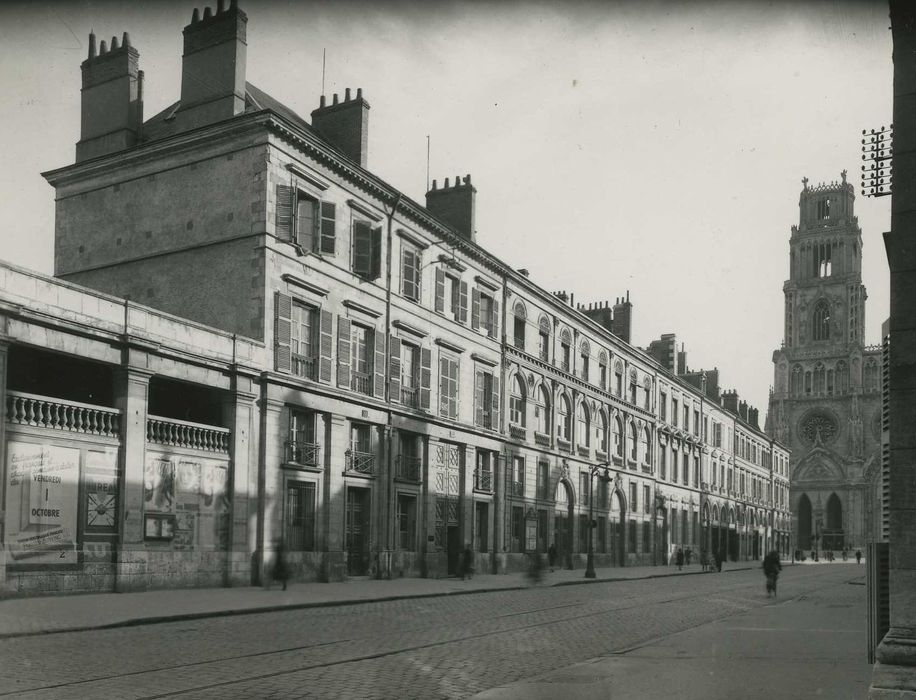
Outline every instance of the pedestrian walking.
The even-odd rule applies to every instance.
[[[844,547],[842,551],[842,558],[845,563],[848,559],[848,553],[846,548]]]
[[[282,539],[278,539],[274,543],[275,552],[273,561],[267,580],[267,589],[270,590],[272,583],[277,582],[281,584],[282,590],[286,591],[289,574],[289,569],[285,552],[285,545]]]
[[[717,572],[721,572],[723,563],[726,556],[724,546],[718,551],[716,560]]]
[[[685,562],[688,566],[691,564],[692,550],[688,547],[685,552]]]
[[[553,572],[556,564],[557,552],[556,544],[552,542],[548,549],[548,562],[551,574]]]
[[[770,552],[765,556],[762,564],[766,579],[766,589],[768,597],[771,593],[776,597],[777,589],[777,579],[782,567],[779,558],[779,554],[775,550]]]
[[[682,568],[684,563],[684,553],[680,547],[676,550],[675,561],[679,571],[683,569]]]
[[[857,549],[855,554],[856,558],[857,564],[860,564],[861,562],[862,555],[861,550]]]
[[[533,552],[528,555],[529,557],[528,578],[532,585],[536,585],[540,583],[542,579],[544,566],[542,557],[539,552]]]
[[[469,544],[467,542],[461,554],[459,567],[462,580],[471,579],[474,572],[473,561],[473,555]]]
[[[700,552],[700,558],[701,570],[706,573],[708,564],[707,560],[708,554],[704,547]]]

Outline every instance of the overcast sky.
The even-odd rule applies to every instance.
[[[422,204],[426,186],[426,135],[431,135],[431,178],[470,173],[477,188],[477,241],[515,268],[529,268],[533,281],[550,290],[570,290],[580,302],[611,300],[628,292],[634,305],[634,343],[643,346],[667,331],[686,344],[690,368],[720,368],[723,383],[764,411],[773,377],[771,355],[783,338],[783,283],[788,274],[788,243],[804,175],[815,183],[838,180],[844,167],[857,191],[856,209],[864,240],[864,282],[867,287],[866,342],[877,343],[888,308],[888,273],[880,234],[889,228],[889,198],[865,199],[859,194],[860,130],[889,123],[891,116],[891,41],[886,3],[624,3],[265,3],[240,2],[249,17],[247,79],[308,118],[321,92],[323,48],[327,51],[326,94],[361,86],[370,105],[369,168]],[[79,132],[80,70],[91,27],[102,40],[127,30],[140,53],[147,118],[179,98],[182,28],[189,22],[194,2],[0,4],[0,122],[3,126],[0,165],[0,258],[51,274],[53,263],[53,190],[38,173],[72,163]]]

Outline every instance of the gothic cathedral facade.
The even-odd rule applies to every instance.
[[[877,538],[874,513],[879,508],[881,412],[881,346],[864,344],[866,290],[862,282],[862,236],[854,210],[854,190],[843,171],[841,181],[811,186],[805,177],[799,203],[799,225],[792,227],[790,241],[790,276],[783,286],[785,298],[784,341],[773,356],[775,374],[766,427],[769,434],[791,448],[790,471],[790,505],[793,518],[794,546],[805,552],[864,548],[865,543]]]

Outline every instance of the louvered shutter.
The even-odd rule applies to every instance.
[[[390,382],[389,380],[390,393],[389,400],[395,402],[400,402],[401,398],[400,394],[401,358],[401,341],[393,335],[389,335],[389,362]]]
[[[490,412],[490,428],[494,430],[500,430],[500,403],[499,380],[498,375],[494,372],[491,376],[491,392],[490,399],[491,403]]]
[[[291,327],[292,301],[291,297],[276,290],[275,295],[275,370],[289,373],[291,369]]]
[[[468,308],[468,285],[466,282],[462,281],[459,286],[459,303],[458,316],[457,320],[462,324],[467,322]]]
[[[498,337],[499,322],[499,302],[494,299],[492,303],[492,308],[489,331],[489,336],[493,338]]]
[[[326,310],[321,310],[320,314],[319,365],[319,379],[321,382],[330,383],[332,376],[332,360],[331,362],[333,341],[332,332],[332,313]]]
[[[435,311],[439,313],[444,313],[445,307],[445,271],[438,267],[435,271]]]
[[[367,222],[357,221],[353,225],[353,272],[362,277],[368,278],[371,270],[372,254],[371,248],[372,242],[372,232]]]
[[[386,351],[385,343],[386,337],[384,333],[374,331],[373,333],[375,340],[374,377],[374,394],[376,398],[385,399],[385,377],[386,359],[385,355]]]
[[[370,273],[370,279],[374,280],[379,278],[381,274],[382,230],[380,226],[371,231]]]
[[[275,229],[276,235],[279,240],[286,241],[292,241],[294,236],[295,196],[295,189],[287,185],[277,185],[276,204]]]
[[[485,377],[484,372],[480,369],[475,369],[475,398],[474,402],[475,418],[475,426],[484,427],[484,413],[486,401],[485,390]]]
[[[431,403],[431,351],[426,348],[422,348],[420,354],[420,408],[429,412]]]
[[[477,330],[480,325],[480,318],[481,296],[480,292],[475,286],[472,290],[471,319],[471,326],[473,330]]]
[[[351,336],[351,320],[340,317],[338,319],[338,331],[337,354],[338,358],[337,367],[337,387],[350,388]]]
[[[336,232],[335,227],[336,207],[334,203],[328,202],[321,202],[320,207],[320,243],[315,247],[323,253],[333,255],[335,252],[335,246]]]

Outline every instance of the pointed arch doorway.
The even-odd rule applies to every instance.
[[[826,526],[823,533],[824,550],[842,550],[844,546],[844,532],[843,528],[842,503],[840,499],[836,493],[832,493],[827,501],[826,508]]]
[[[573,546],[573,531],[575,496],[571,483],[563,476],[558,481],[555,495],[554,530],[552,543],[556,546],[557,558],[557,565],[569,570],[573,568],[572,560]]]
[[[802,494],[799,501],[798,510],[796,544],[797,548],[806,551],[812,549],[812,507],[811,502],[807,494]]]

